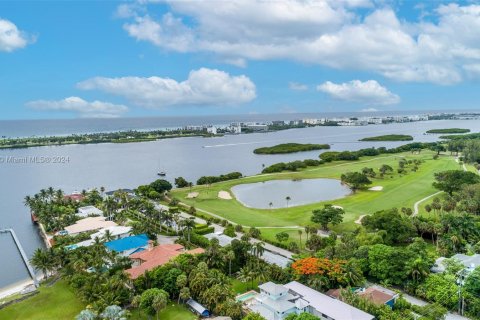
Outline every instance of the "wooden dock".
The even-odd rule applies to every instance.
[[[31,277],[34,282],[35,287],[39,286],[35,273],[29,262],[29,260],[22,246],[13,229],[9,228],[11,229],[0,229],[0,233],[10,233],[22,258],[27,269]]]

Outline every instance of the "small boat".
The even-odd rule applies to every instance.
[[[160,176],[166,176],[166,173],[162,171],[163,172],[158,172],[157,175]]]

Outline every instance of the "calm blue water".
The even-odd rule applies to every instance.
[[[332,200],[344,197],[351,193],[351,189],[341,183],[338,179],[304,179],[302,180],[274,180],[262,182],[237,185],[231,188],[237,200],[248,207],[262,209],[291,207],[323,201]],[[286,197],[291,197],[287,203]]]
[[[157,171],[167,171],[167,179],[171,181],[176,177],[183,176],[192,182],[202,175],[216,175],[233,171],[239,171],[246,175],[258,174],[262,169],[262,164],[268,165],[278,162],[318,157],[319,151],[282,155],[256,155],[252,152],[254,148],[288,142],[313,143],[328,143],[332,145],[332,150],[353,150],[374,146],[378,147],[383,146],[391,147],[405,144],[401,142],[357,142],[361,138],[374,135],[396,133],[413,135],[416,141],[436,141],[436,136],[423,134],[427,129],[452,127],[469,128],[476,132],[480,131],[480,121],[437,121],[358,127],[318,127],[275,132],[207,138],[194,137],[162,140],[153,142],[121,144],[74,145],[55,147],[46,147],[0,151],[0,159],[10,156],[18,157],[29,156],[43,156],[47,157],[60,156],[68,157],[71,161],[66,164],[36,164],[32,163],[22,164],[0,163],[0,227],[13,227],[29,255],[42,244],[36,228],[31,223],[28,210],[23,206],[23,198],[50,186],[61,188],[67,192],[103,186],[107,189],[131,188],[154,181]],[[26,271],[8,236],[0,236],[0,252],[2,252],[2,271],[0,275],[0,287],[17,282],[27,277]],[[8,122],[7,127],[3,121],[0,126],[3,135],[29,135],[39,132],[46,134],[83,130],[76,124],[91,121],[81,120],[69,129],[65,127],[66,120],[61,120],[41,129],[40,127],[18,127]],[[131,120],[121,119],[127,123]]]

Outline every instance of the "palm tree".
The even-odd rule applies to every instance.
[[[184,228],[184,232],[186,229],[188,237],[188,242],[190,242],[190,238],[191,232],[195,226],[195,222],[193,216],[192,218],[186,219],[182,221],[182,224]]]
[[[271,210],[273,206],[273,202],[269,202],[269,206]]]
[[[159,311],[163,309],[167,306],[168,300],[168,298],[166,294],[162,292],[155,296],[152,302],[152,306],[156,313],[156,316],[157,320],[158,320],[158,315]]]
[[[262,256],[265,250],[264,246],[265,244],[264,242],[260,241],[255,243],[254,243],[252,248],[252,252],[254,256],[258,258]]]
[[[246,283],[250,282],[251,284],[251,286],[247,289],[253,288],[253,282],[255,278],[255,274],[250,265],[247,265],[240,269],[240,270],[238,273],[238,280],[244,283]]]
[[[53,266],[54,266],[53,255],[46,251],[47,250],[41,250],[43,249],[39,248],[37,249],[36,249],[31,259],[30,258],[30,263],[33,265],[36,270],[41,270],[44,276],[44,279],[46,279],[48,274],[48,271],[52,270]]]
[[[235,255],[233,251],[232,250],[228,250],[224,255],[224,257],[229,263],[229,275],[231,278],[231,270],[232,264],[232,260],[235,259]]]
[[[187,300],[191,297],[190,290],[188,287],[183,287],[185,288],[180,289],[179,295],[179,299],[183,300],[181,301],[185,301]]]
[[[411,276],[413,280],[417,282],[422,279],[429,275],[429,266],[427,262],[420,258],[419,258],[407,264],[406,268],[408,269],[407,274]]]
[[[343,267],[343,276],[344,274],[345,281],[349,286],[353,286],[358,285],[364,280],[363,275],[361,270],[355,262],[355,260],[350,260],[350,261],[346,263]]]
[[[188,280],[186,275],[184,274],[182,274],[178,276],[176,280],[176,286],[180,291],[186,287],[187,285]],[[177,304],[178,303],[180,302],[180,295],[179,293],[178,300]]]
[[[106,229],[103,237],[103,241],[108,242],[114,240],[114,236],[113,235],[109,229]]]
[[[298,230],[299,239],[299,243],[300,249],[302,245],[302,240],[301,242],[302,238],[302,232],[303,234],[302,230]]]
[[[292,197],[288,196],[285,198],[287,203],[287,207],[288,209],[289,201],[292,199],[290,198]]]

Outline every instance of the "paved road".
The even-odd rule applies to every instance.
[[[265,242],[264,241],[264,246],[266,250],[276,253],[280,255],[291,259],[294,254],[291,252],[282,248],[277,247]],[[183,219],[194,218],[195,223],[205,224],[206,222],[205,220],[199,217],[193,216],[187,213],[182,211],[180,215]],[[213,223],[210,225],[214,227],[216,233],[223,233],[225,227]],[[222,217],[218,216],[207,211],[201,209],[197,209],[197,210],[219,218],[224,219]],[[169,210],[167,206],[160,204],[156,204],[157,208],[165,210]],[[262,241],[257,239],[251,238],[251,242],[256,243]],[[237,233],[237,237],[239,240],[244,233]],[[228,221],[234,225],[236,225],[236,223]],[[186,203],[182,205],[188,206]]]
[[[433,197],[442,193],[443,193],[443,191],[439,191],[424,198],[418,201],[414,204],[414,211],[412,215],[413,216],[417,215],[419,211],[419,207],[420,203],[421,203]]]

